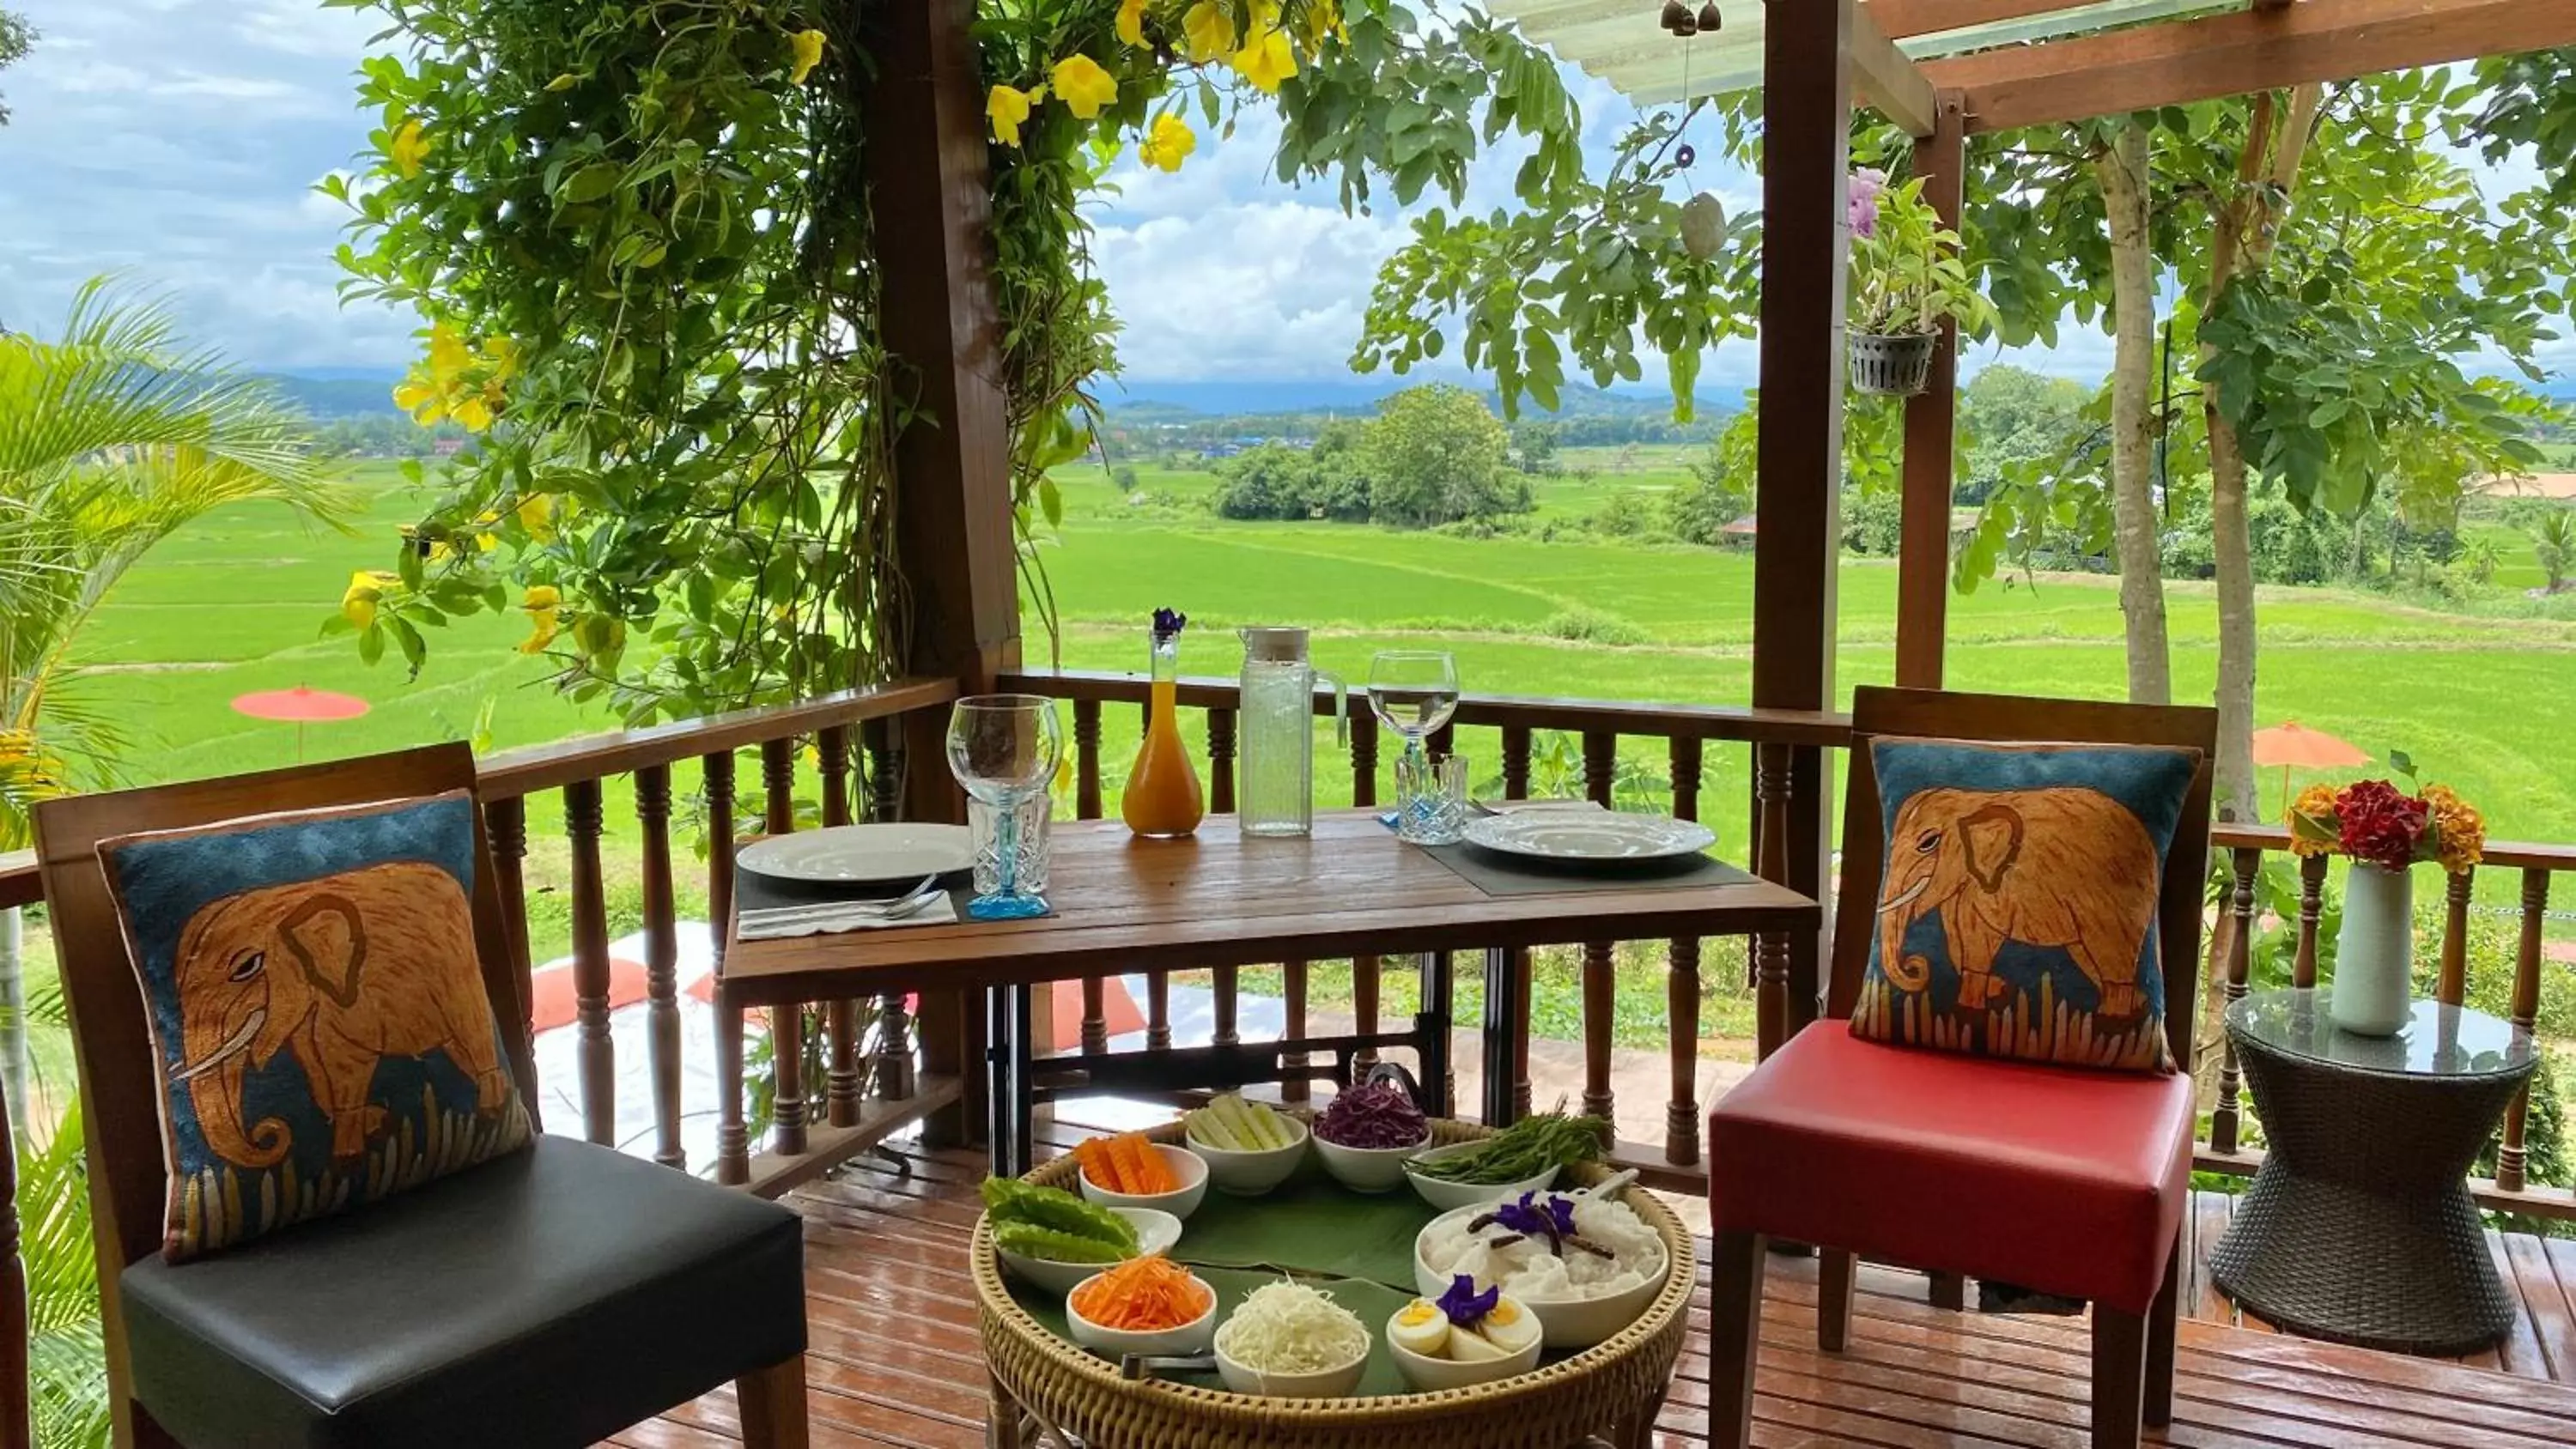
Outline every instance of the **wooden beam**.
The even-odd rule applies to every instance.
[[[1915,137],[1931,136],[1935,128],[1937,106],[1934,90],[1914,61],[1904,54],[1874,20],[1868,6],[1854,6],[1850,43],[1854,83],[1880,113]]]
[[[1899,39],[2076,9],[2092,0],[1864,0],[1862,9],[1889,37]]]
[[[1928,62],[1921,69],[1936,88],[1964,92],[1971,134],[2108,115],[2295,85],[2576,44],[2576,4],[2565,0],[2300,0],[2294,3]]]
[[[1895,673],[1900,688],[1940,689],[1943,681],[1950,554],[1957,383],[1957,336],[1955,324],[1945,319],[1935,348],[1926,392],[1907,401],[1904,432]],[[1947,227],[1958,228],[1963,206],[1965,156],[1963,103],[1957,93],[1941,95],[1933,135],[1916,141],[1913,170],[1924,182],[1923,196]]]

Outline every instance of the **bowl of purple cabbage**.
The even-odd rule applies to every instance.
[[[1388,1081],[1355,1086],[1339,1093],[1313,1121],[1312,1134],[1316,1151],[1329,1174],[1350,1190],[1371,1194],[1392,1191],[1404,1183],[1403,1163],[1429,1145],[1432,1136],[1426,1116],[1402,1088]]]

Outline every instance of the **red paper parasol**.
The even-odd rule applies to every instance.
[[[2255,731],[2252,742],[2254,763],[2259,767],[2280,767],[2283,774],[2283,809],[2286,814],[2290,802],[2289,775],[2292,768],[2335,769],[2370,763],[2372,757],[2367,752],[2334,735],[2288,721],[2279,726]]]
[[[297,760],[302,761],[304,728],[308,723],[337,721],[360,717],[370,712],[371,705],[363,699],[347,694],[316,690],[302,684],[291,689],[247,693],[229,701],[233,711],[255,719],[294,723],[297,727]]]

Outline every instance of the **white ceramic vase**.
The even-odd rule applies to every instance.
[[[2356,1034],[2381,1037],[2392,1035],[2408,1022],[2411,1011],[2412,873],[2356,860],[2347,879],[2330,1005],[2331,1020],[2337,1027]]]

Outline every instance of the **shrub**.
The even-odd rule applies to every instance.
[[[1689,463],[1689,476],[1664,497],[1665,526],[1680,541],[1714,547],[1724,541],[1723,529],[1751,511],[1750,495],[1733,485],[1716,448]]]
[[[1843,548],[1853,553],[1883,557],[1895,557],[1901,543],[1903,522],[1901,493],[1891,487],[1872,490],[1846,488],[1843,501],[1842,532]]]
[[[1651,637],[1646,630],[1614,614],[1580,605],[1552,614],[1538,626],[1539,632],[1552,638],[1614,646],[1635,646],[1651,642]]]
[[[1138,472],[1133,466],[1121,465],[1113,469],[1111,475],[1113,483],[1124,493],[1134,493],[1140,485]]]
[[[1655,512],[1644,495],[1632,489],[1620,488],[1610,492],[1599,509],[1590,516],[1589,523],[1594,531],[1609,537],[1632,538],[1646,533],[1656,525]]]

